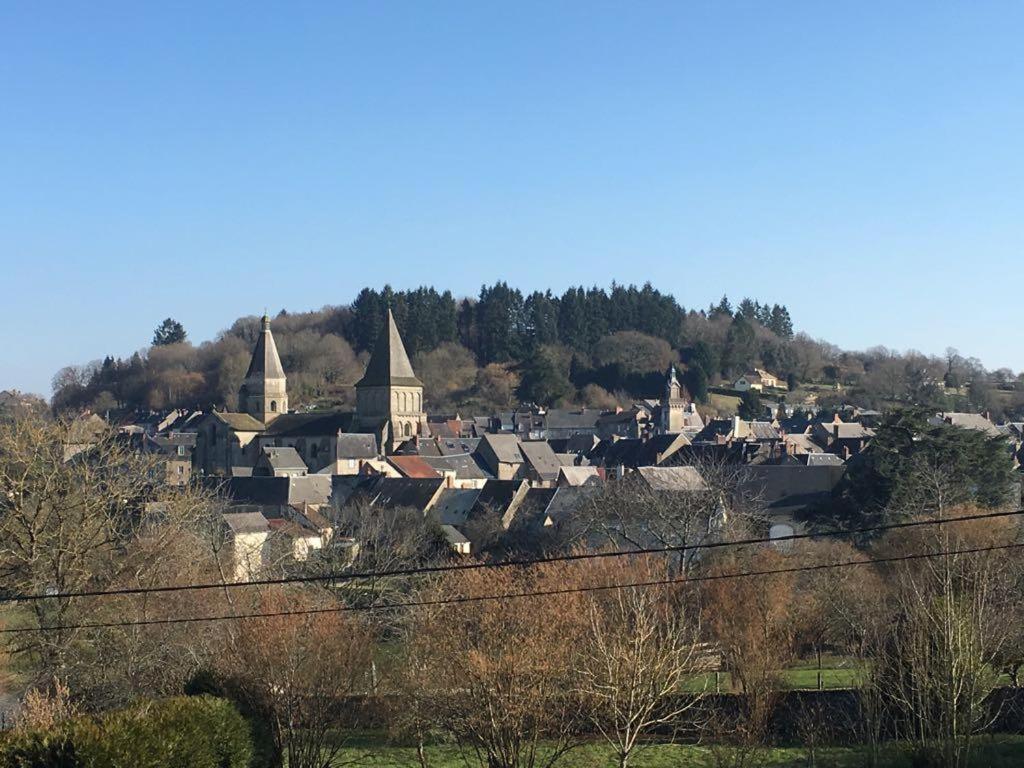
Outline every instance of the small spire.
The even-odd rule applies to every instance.
[[[262,326],[263,330],[270,330],[270,320],[269,315],[265,312],[262,318]]]

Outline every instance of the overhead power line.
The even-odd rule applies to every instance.
[[[343,582],[409,576],[431,575],[451,572],[538,565],[619,557],[676,553],[767,544],[774,544],[827,537],[852,536],[928,526],[1018,516],[1024,514],[1024,510],[988,512],[954,517],[917,520],[848,529],[831,529],[823,531],[785,535],[773,538],[755,538],[697,543],[686,545],[578,553],[541,558],[515,559],[492,562],[484,561],[451,565],[421,566],[375,571],[334,572],[259,579],[237,582],[214,582],[58,592],[26,593],[8,594],[0,597],[0,602],[24,603],[45,600],[119,596],[129,596],[201,590],[226,589],[293,584]]]
[[[470,595],[362,606],[337,606],[286,611],[241,613],[204,616],[174,617],[128,621],[95,622],[34,627],[2,628],[0,634],[16,634],[150,626],[259,619],[339,613],[374,612],[399,609],[558,596],[581,593],[718,581],[723,580],[820,571],[876,564],[884,564],[1024,548],[1024,541],[1006,544],[892,556],[883,558],[848,560],[839,562],[748,571],[623,583],[486,595]]]

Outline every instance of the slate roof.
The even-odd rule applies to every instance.
[[[438,472],[455,472],[456,478],[468,480],[478,480],[492,478],[491,474],[481,467],[475,456],[467,454],[459,454],[450,456],[420,456],[422,460]]]
[[[525,460],[520,448],[520,440],[516,435],[508,434],[487,434],[481,441],[489,447],[499,462],[503,463],[522,464]]]
[[[544,512],[545,516],[551,520],[555,525],[559,525],[572,517],[582,505],[601,491],[601,486],[592,484],[573,487],[561,487],[556,490]]]
[[[703,491],[708,490],[708,485],[695,466],[676,466],[674,467],[639,467],[636,471],[650,489],[654,491]]]
[[[244,432],[261,432],[265,429],[265,425],[248,414],[242,413],[226,412],[214,411],[213,416],[234,430]],[[282,414],[281,418],[286,414]]]
[[[308,468],[297,452],[293,447],[286,447],[264,446],[262,453],[267,463],[273,471],[306,471]]]
[[[480,491],[471,512],[471,516],[479,515],[489,512],[495,512],[500,515],[504,514],[516,499],[520,490],[526,486],[525,480],[488,480]]]
[[[983,414],[951,412],[940,414],[940,417],[948,424],[967,429],[972,429],[983,432],[992,437],[997,437],[1002,434],[993,422]]]
[[[557,457],[546,441],[523,441],[519,448],[526,461],[543,481],[553,481],[557,479],[561,465]]]
[[[549,409],[544,416],[544,426],[549,429],[573,429],[594,430],[602,412],[598,409],[569,410],[565,409]]]
[[[429,513],[442,525],[460,525],[466,522],[472,509],[480,494],[480,489],[443,489]]]
[[[416,377],[390,308],[388,308],[386,319],[373,351],[365,374],[355,387],[410,386],[422,387],[422,382]]]
[[[245,376],[246,379],[255,378],[284,379],[285,375],[270,327],[270,319],[265,314],[262,319],[262,328],[255,345],[250,363]]]
[[[604,466],[612,467],[616,466],[635,467],[654,465],[664,461],[689,444],[689,440],[684,435],[669,433],[652,437],[646,440],[636,438],[613,441],[602,441],[603,448],[599,445],[594,455],[599,456]]]
[[[389,508],[407,507],[422,511],[426,511],[436,497],[444,482],[443,478],[426,479],[416,478],[396,478],[380,477],[365,491],[371,505]]]
[[[331,410],[281,414],[266,427],[265,435],[270,436],[293,437],[324,437],[335,436],[340,432],[345,433],[350,431],[355,419],[355,414],[349,411]]]
[[[559,483],[564,486],[575,487],[596,484],[600,484],[601,478],[596,467],[590,466],[571,467],[563,466],[560,469]]]
[[[337,454],[339,459],[374,458],[378,455],[378,448],[375,436],[371,434],[349,433],[338,435],[337,440]]]
[[[326,504],[331,494],[332,486],[331,476],[321,475],[306,475],[295,477],[233,477],[224,482],[224,487],[228,496],[236,502],[261,505],[285,505],[306,502],[312,504]]]
[[[798,457],[800,461],[810,467],[819,466],[844,466],[844,461],[837,455],[832,453],[810,452],[802,456]]]

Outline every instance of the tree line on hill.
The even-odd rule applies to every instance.
[[[380,332],[387,307],[392,309],[415,367],[426,388],[427,407],[435,411],[492,411],[523,402],[608,408],[661,394],[668,364],[675,364],[692,399],[707,404],[710,388],[726,385],[755,366],[767,369],[794,388],[802,384],[817,384],[823,405],[850,398],[867,407],[889,404],[924,405],[940,410],[973,409],[1002,414],[1018,413],[1024,403],[1020,380],[1009,370],[986,372],[979,362],[951,350],[941,359],[914,352],[900,353],[880,347],[854,354],[796,331],[787,307],[744,298],[735,308],[726,296],[704,310],[688,310],[648,283],[641,287],[612,284],[611,289],[571,287],[558,297],[549,291],[525,293],[502,282],[483,286],[475,300],[430,287],[405,290],[363,288],[352,303],[299,313],[280,312],[272,322],[294,405],[347,406],[353,401],[352,385],[359,379]],[[214,340],[193,345],[180,322],[169,317],[156,329],[151,346],[126,358],[109,357],[89,364],[63,368],[53,380],[53,408],[59,412],[88,409],[99,411],[218,406],[232,408],[260,324],[256,317],[240,318]]]

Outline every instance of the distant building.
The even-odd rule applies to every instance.
[[[238,393],[239,412],[212,411],[193,421],[189,429],[196,432],[195,469],[203,475],[248,475],[270,448],[291,448],[308,472],[356,475],[383,453],[391,453],[401,442],[430,435],[423,403],[423,386],[413,369],[390,309],[363,378],[356,384],[357,400],[356,411],[321,410],[298,413],[288,411],[287,381],[273,335],[269,316],[264,316],[247,372]],[[296,457],[281,452],[293,463]],[[260,471],[268,471],[265,460]]]
[[[756,368],[753,371],[746,373],[740,377],[734,382],[733,387],[736,391],[744,392],[749,390],[762,391],[765,389],[787,389],[786,383],[764,369]]]

